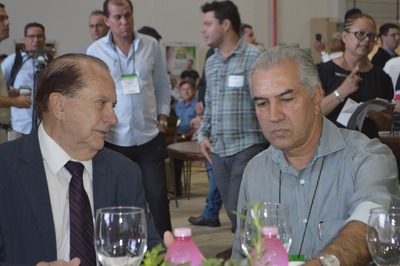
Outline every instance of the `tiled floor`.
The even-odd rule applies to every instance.
[[[189,200],[185,195],[178,200],[179,207],[175,207],[175,202],[171,199],[170,206],[173,227],[188,227],[192,228],[192,238],[198,246],[201,251],[206,258],[215,257],[216,254],[231,247],[234,235],[230,232],[231,225],[224,209],[222,209],[220,213],[221,227],[216,228],[199,226],[192,226],[188,221],[189,216],[197,216],[201,214],[205,205],[205,200],[208,190],[208,181],[206,172],[204,172],[204,164],[194,163],[193,170],[196,173],[192,173],[191,196]]]

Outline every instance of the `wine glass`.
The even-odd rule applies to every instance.
[[[277,236],[281,241],[287,252],[289,251],[292,240],[292,233],[290,223],[289,212],[288,205],[276,203],[258,202],[260,203],[248,204],[244,205],[241,212],[240,225],[240,240],[242,249],[246,256],[249,257],[257,245],[261,245],[262,238],[261,231],[264,226],[273,226],[278,227],[278,234]]]
[[[98,209],[96,213],[95,232],[95,248],[98,259],[103,266],[136,266],[140,264],[147,249],[147,229],[144,211],[142,208],[134,207],[110,207],[106,208]]]
[[[400,265],[400,207],[380,207],[372,209],[371,208],[367,229],[366,237],[369,251],[373,258],[374,262],[378,265]]]

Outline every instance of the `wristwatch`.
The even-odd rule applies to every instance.
[[[321,253],[311,259],[317,259],[321,261],[322,266],[340,266],[340,262],[336,256],[331,254],[327,254]]]
[[[158,120],[158,124],[162,125],[166,127],[168,126],[168,122],[164,120],[160,120],[159,122]]]

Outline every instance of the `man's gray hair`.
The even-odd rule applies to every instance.
[[[259,56],[252,66],[249,72],[249,77],[250,87],[252,87],[251,79],[255,71],[260,70],[266,70],[266,71],[279,66],[285,63],[292,62],[296,64],[298,69],[300,83],[305,86],[307,93],[312,96],[317,85],[321,84],[318,71],[316,66],[314,63],[312,58],[302,49],[285,46],[277,46],[267,50],[263,54]]]

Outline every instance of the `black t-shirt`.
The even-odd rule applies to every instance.
[[[374,66],[369,72],[360,72],[359,75],[362,79],[359,84],[359,89],[348,97],[357,102],[365,102],[365,101],[377,98],[387,99],[389,101],[393,100],[394,94],[393,84],[390,77],[379,67]],[[318,68],[321,84],[325,92],[325,95],[328,95],[338,88],[346,78],[335,73],[349,75],[351,72],[340,67],[331,60],[325,63],[318,64]],[[363,128],[361,131],[362,132],[371,138],[378,137],[378,130],[374,122],[366,117]],[[340,104],[326,117],[340,127],[344,127],[342,125],[336,122],[337,118],[341,111],[346,101]]]

